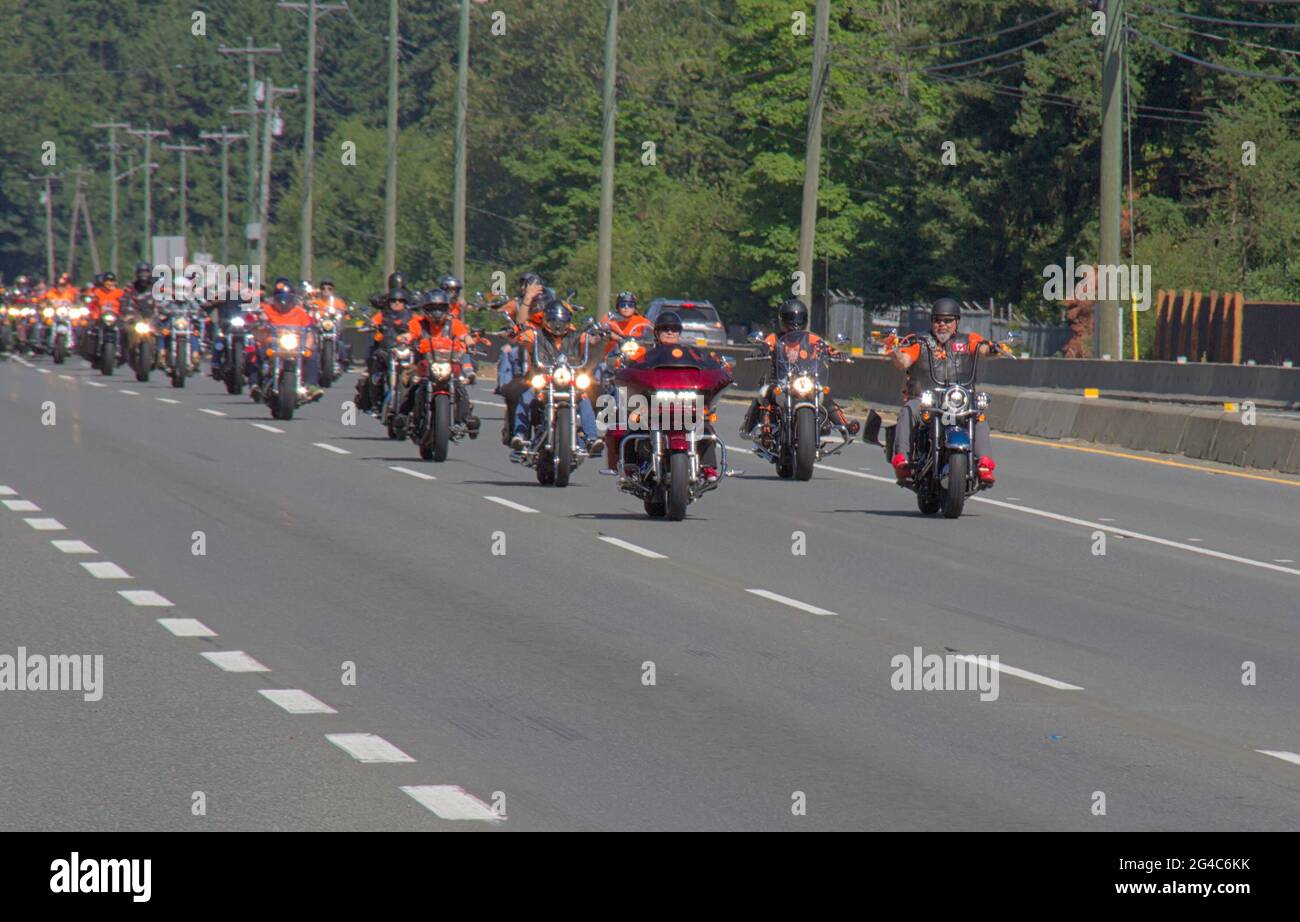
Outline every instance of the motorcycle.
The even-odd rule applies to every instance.
[[[766,354],[749,357],[745,361],[771,361],[773,371],[772,379],[760,391],[759,400],[769,406],[770,435],[762,441],[755,440],[754,452],[757,457],[775,464],[779,478],[805,481],[812,479],[816,462],[842,450],[852,441],[852,437],[842,433],[842,443],[831,447],[823,437],[831,431],[829,384],[829,364],[848,362],[848,358],[823,352],[813,345],[806,331],[793,331],[778,338],[775,349]],[[765,337],[760,331],[749,336],[752,342],[761,343]],[[847,341],[847,337],[841,335],[839,342]]]
[[[160,329],[163,340],[163,348],[159,351],[163,369],[168,375],[174,388],[183,388],[192,368],[193,343],[191,331],[193,322],[183,307],[176,305],[172,312],[160,318]]]
[[[387,368],[384,379],[384,392],[379,415],[380,422],[386,427],[389,438],[397,440],[405,438],[407,429],[407,418],[399,413],[404,397],[401,381],[404,373],[414,360],[414,353],[409,343],[399,343],[388,348],[388,357]]]
[[[299,327],[273,327],[271,336],[265,348],[265,356],[262,399],[270,408],[272,419],[291,420],[296,409],[307,402],[305,388],[301,387],[305,330]]]
[[[511,461],[534,467],[539,485],[568,486],[572,472],[581,464],[586,452],[577,440],[578,404],[592,385],[591,376],[584,370],[588,360],[588,349],[585,344],[582,360],[571,364],[568,356],[560,352],[550,363],[542,361],[540,354],[541,336],[534,340],[533,366],[536,370],[529,383],[535,395],[531,408],[527,443],[524,448],[511,454]],[[589,433],[588,438],[594,438],[596,433]]]
[[[93,367],[98,368],[103,376],[111,376],[117,368],[120,351],[120,315],[111,307],[104,307],[91,335],[93,353],[91,362]]]
[[[247,336],[246,332],[252,322],[242,314],[235,314],[222,322],[219,335],[215,335],[212,347],[212,377],[216,380],[224,383],[229,394],[236,395],[241,394],[245,380]]]
[[[338,378],[339,337],[340,319],[336,310],[328,309],[321,312],[316,324],[320,359],[320,386],[327,389]]]
[[[455,408],[468,382],[469,363],[452,350],[450,340],[436,340],[428,356],[429,375],[417,386],[412,413],[407,426],[410,440],[418,446],[422,460],[445,461],[450,443],[459,441],[471,432],[465,421],[455,419]]]
[[[613,379],[625,389],[628,406],[619,408],[620,426],[612,426],[606,434],[610,457],[617,459],[615,472],[620,490],[642,499],[647,516],[677,521],[684,519],[688,506],[710,490],[716,489],[720,481],[708,482],[702,475],[700,448],[710,442],[715,446],[722,471],[728,476],[739,473],[728,468],[726,444],[704,424],[713,420],[707,405],[733,381],[728,363],[699,363],[683,353],[679,362],[648,365],[639,362],[627,364],[625,360],[636,350],[619,348],[623,355]]]
[[[134,325],[135,342],[130,355],[130,364],[135,373],[136,380],[146,384],[156,363],[156,333],[154,321],[137,314]]]
[[[68,356],[75,347],[75,341],[73,324],[75,308],[70,302],[60,301],[53,308],[54,312],[51,322],[48,335],[49,350],[54,364],[64,364]]]
[[[960,516],[967,498],[992,485],[980,482],[973,461],[974,426],[982,419],[989,402],[989,394],[974,390],[979,353],[973,351],[968,365],[969,373],[964,375],[958,370],[937,371],[928,340],[921,340],[926,357],[931,386],[920,393],[921,411],[913,422],[910,446],[899,446],[907,455],[912,471],[911,478],[899,485],[916,493],[918,508],[923,514],[932,515],[941,511],[945,518],[954,519]],[[888,460],[895,454],[895,426],[886,426],[883,446]],[[866,425],[868,434],[879,428],[879,420],[873,412]],[[1014,354],[1005,343],[993,343],[994,347],[1013,358]]]

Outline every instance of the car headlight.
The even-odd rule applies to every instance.
[[[930,390],[926,390],[921,395],[921,404],[925,407],[932,407],[935,403],[935,396],[934,392]]]
[[[148,322],[139,322],[135,324],[134,330],[138,334],[147,334],[152,331]]]
[[[987,408],[989,403],[989,395],[983,391],[976,394],[976,409],[983,410]]]
[[[959,412],[968,408],[969,396],[965,390],[959,387],[952,387],[945,393],[943,408],[948,411],[955,412]]]
[[[573,375],[570,369],[566,366],[561,365],[556,368],[553,373],[553,379],[556,385],[563,387],[568,386],[573,379]]]
[[[448,362],[435,362],[430,365],[430,370],[431,376],[437,379],[444,379],[450,376],[451,370],[451,364]]]
[[[298,335],[294,333],[285,333],[280,335],[279,340],[280,347],[285,350],[297,350],[300,341]]]
[[[638,349],[638,344],[635,340],[627,339],[621,343],[619,348],[621,353],[626,356],[632,356]]]
[[[792,388],[795,394],[802,396],[806,396],[812,393],[814,386],[814,382],[811,376],[806,375],[802,375],[795,378],[792,384]]]
[[[245,322],[242,317],[236,316],[229,321],[230,328],[241,329],[245,326]]]
[[[589,375],[585,373],[579,373],[576,378],[576,387],[580,390],[585,390],[591,385],[591,379]]]
[[[531,382],[530,381],[531,387],[535,390],[539,390],[544,387],[546,383],[546,379],[545,375],[539,374],[532,377]]]

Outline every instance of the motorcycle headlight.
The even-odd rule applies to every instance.
[[[811,376],[805,375],[800,375],[793,380],[792,384],[792,388],[795,394],[801,396],[806,396],[812,393],[814,386],[814,382]]]
[[[117,319],[116,315],[111,312],[107,311],[101,316],[105,324],[114,324]]]
[[[589,375],[585,373],[579,373],[576,378],[576,387],[580,390],[585,390],[591,385],[591,379]]]
[[[622,354],[626,356],[631,356],[638,350],[638,344],[635,340],[627,339],[620,344],[619,349]]]
[[[322,321],[321,325],[323,330],[328,331],[332,331],[334,328],[334,322],[329,319]]]
[[[989,394],[982,392],[976,393],[976,409],[983,410],[987,408],[989,403]]]
[[[568,386],[573,379],[573,375],[570,369],[566,366],[558,366],[553,373],[553,379],[556,385],[563,387]]]
[[[183,330],[187,329],[188,323],[184,318],[177,318],[174,322],[173,326],[177,330]]]
[[[300,341],[298,335],[294,333],[283,333],[279,338],[280,347],[285,350],[297,350]]]
[[[230,327],[237,329],[242,329],[245,325],[245,320],[241,317],[237,316],[230,319]]]
[[[67,318],[69,315],[69,309],[65,306],[59,306],[56,311],[56,315],[60,318]]]
[[[138,322],[134,328],[136,333],[141,335],[151,333],[151,326],[146,322]]]
[[[965,390],[959,387],[952,387],[945,393],[943,407],[946,411],[959,412],[967,409],[969,401],[969,395]]]
[[[403,361],[408,360],[411,356],[411,350],[408,348],[403,348],[395,350],[394,354],[396,358]]]
[[[16,316],[21,315],[22,312],[20,308],[11,307],[7,309],[10,316]]]
[[[451,370],[451,364],[447,362],[435,362],[430,365],[430,370],[431,376],[437,379],[444,379],[450,376]]]
[[[935,403],[935,396],[934,392],[930,390],[926,390],[921,395],[921,404],[925,407],[932,407]]]
[[[546,385],[546,379],[545,375],[539,374],[533,377],[530,382],[531,386],[534,390],[540,390]]]
[[[50,307],[46,307],[42,309],[41,314],[44,318],[48,319],[54,317],[54,308]]]

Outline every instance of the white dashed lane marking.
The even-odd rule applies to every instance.
[[[289,713],[294,714],[335,714],[337,711],[305,691],[298,689],[260,689],[259,693]]]
[[[656,559],[667,559],[667,556],[654,551],[643,548],[629,542],[610,536],[599,536],[599,540],[649,558]]]
[[[390,466],[390,469],[419,479],[431,481],[438,479],[434,476],[399,466]]]
[[[460,820],[483,821],[497,823],[507,818],[496,814],[490,806],[467,792],[461,787],[453,785],[425,785],[421,786],[404,786],[400,789],[443,820]]]
[[[56,519],[50,518],[27,518],[23,520],[34,529],[42,531],[47,531],[66,530],[66,527]]]
[[[483,498],[487,500],[517,511],[528,513],[538,513],[536,509],[522,505],[500,497],[492,496],[484,496]]]
[[[382,763],[408,763],[416,760],[379,736],[366,733],[347,733],[345,734],[327,734],[326,739],[349,754],[358,761],[369,764]]]
[[[195,619],[158,619],[158,623],[174,635],[178,637],[217,637],[217,633],[213,631],[201,622]]]
[[[325,443],[312,443],[314,447],[318,447],[322,449],[336,454],[345,455],[351,454],[350,451]]]
[[[816,615],[829,616],[834,616],[836,613],[763,589],[749,588],[746,592]]]
[[[219,417],[224,417],[228,414],[222,411],[206,408],[199,408],[199,411],[206,414]]]
[[[1286,751],[1256,750],[1258,753],[1268,755],[1295,764],[1300,765],[1300,755],[1294,752]]]
[[[90,381],[83,382],[89,386],[99,388],[104,388],[108,385],[98,382]]]
[[[230,672],[270,672],[269,668],[265,666],[252,657],[242,651],[221,651],[217,652],[202,652],[202,656],[223,670]]]
[[[79,540],[52,540],[52,545],[65,554],[93,554],[98,553],[93,548],[84,542]]]
[[[6,485],[0,485],[0,496],[13,496],[17,495],[17,491],[11,487]]]
[[[1013,676],[1061,690],[1083,690],[1082,687],[1074,685],[1004,664],[990,661],[986,659],[982,661],[982,665]],[[980,664],[981,660],[977,657],[970,655],[956,655],[954,659],[966,662]]]
[[[41,511],[39,506],[32,502],[25,500],[6,500],[2,503],[6,508],[12,511],[27,512]]]
[[[158,400],[157,401],[169,404],[179,404],[182,403],[178,400],[162,397],[158,397],[154,399]]]
[[[145,607],[171,607],[173,603],[155,591],[149,590],[121,590],[117,593],[133,605]]]
[[[123,569],[113,562],[84,562],[80,564],[96,579],[128,579],[132,578]]]
[[[284,430],[267,424],[253,422],[249,424],[254,427],[266,431],[279,434],[284,432]]]
[[[126,389],[121,389],[120,393],[131,396],[139,396],[138,392],[132,390]]]
[[[71,381],[75,381],[77,380],[74,376],[62,374],[61,373],[58,377],[63,380]]]

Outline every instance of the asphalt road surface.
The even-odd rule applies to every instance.
[[[447,463],[427,463],[365,415],[346,426],[340,404],[352,396],[351,375],[287,423],[202,376],[183,389],[36,359],[0,361],[0,655],[103,655],[101,699],[73,691],[0,690],[0,829],[314,829],[491,830],[588,829],[1157,830],[1300,829],[1300,479],[996,437],[999,482],[955,521],[919,515],[912,495],[894,485],[880,449],[855,444],[823,463],[810,483],[785,483],[752,454],[732,452],[737,474],[691,507],[685,522],[652,520],[589,460],[566,489],[539,486],[529,469],[509,463],[490,386],[475,388],[484,436],[453,446]],[[969,690],[896,690],[894,657],[932,654],[997,655],[997,699]],[[740,404],[723,404],[719,431],[736,449]]]

